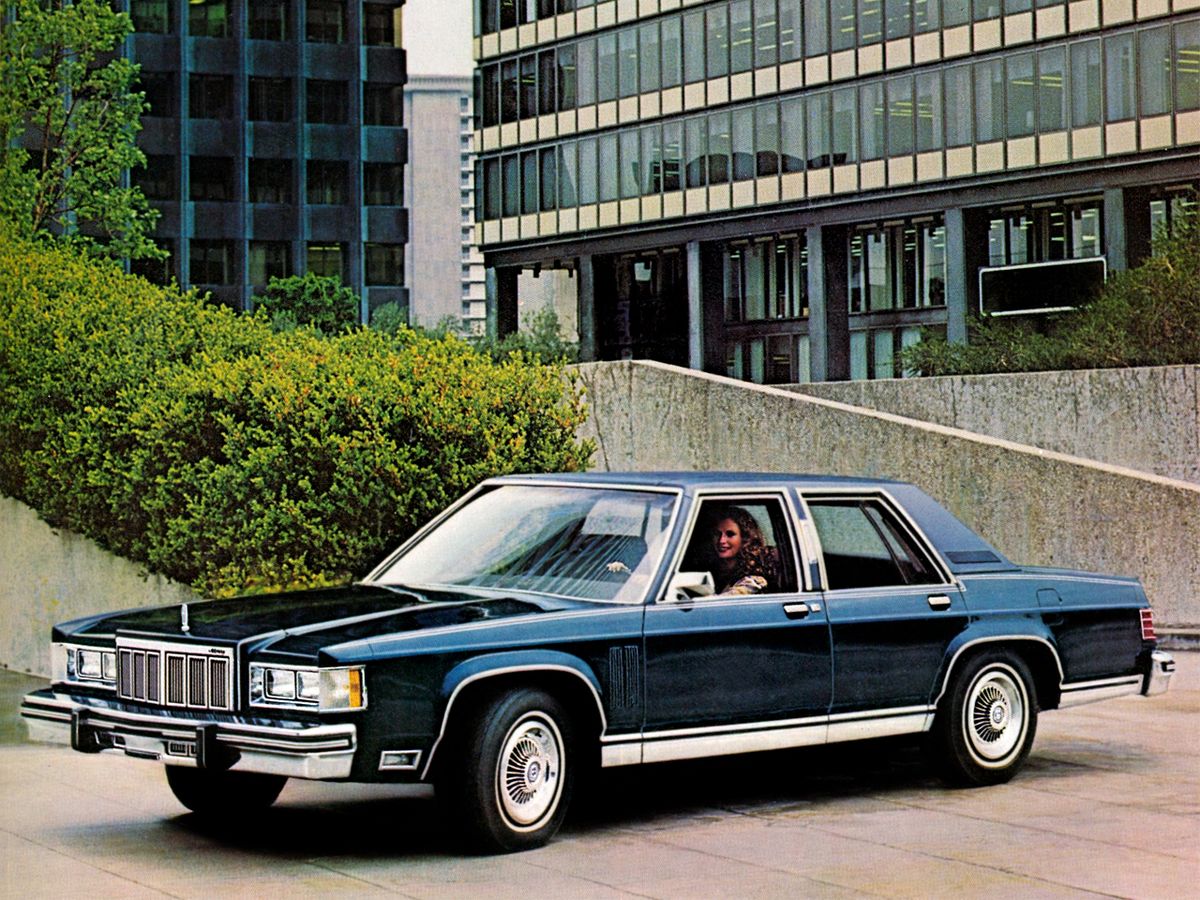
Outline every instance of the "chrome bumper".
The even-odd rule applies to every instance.
[[[46,689],[24,696],[20,712],[26,722],[30,740],[66,744],[81,752],[113,751],[166,764],[271,774],[310,779],[340,779],[350,775],[357,739],[355,724],[311,725],[300,723],[253,724],[233,721],[211,721],[174,716],[140,714],[112,708],[100,701],[93,705]]]
[[[1144,680],[1141,693],[1146,696],[1153,696],[1166,692],[1171,678],[1175,670],[1175,661],[1171,655],[1163,651],[1156,650],[1151,652],[1150,657],[1149,667]]]

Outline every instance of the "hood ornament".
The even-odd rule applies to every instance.
[[[188,617],[188,607],[186,602],[181,604],[181,629],[183,633],[188,633],[190,629]]]

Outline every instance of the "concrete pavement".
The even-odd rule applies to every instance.
[[[502,857],[463,857],[432,800],[411,789],[290,782],[274,809],[253,820],[208,827],[175,803],[157,764],[25,743],[15,711],[21,693],[43,682],[0,671],[0,892],[6,897],[62,897],[387,895],[420,898],[475,896],[567,898],[616,897],[1176,897],[1195,894],[1200,876],[1200,652],[1176,652],[1179,669],[1169,694],[1154,699],[1130,698],[1043,715],[1034,752],[1024,772],[1008,785],[978,790],[948,790],[929,774],[915,749],[903,743],[876,743],[607,772],[594,795],[576,809],[558,839],[542,850]]]

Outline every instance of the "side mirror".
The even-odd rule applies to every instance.
[[[673,576],[668,586],[667,600],[676,602],[698,597],[709,596],[715,593],[715,583],[711,572],[679,572]]]

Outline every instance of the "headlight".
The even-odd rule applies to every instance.
[[[322,711],[329,710],[360,709],[367,705],[363,667],[324,669],[252,663],[250,667],[250,703],[257,706],[283,706],[295,708],[315,708]]]
[[[84,684],[92,684],[106,687],[115,686],[117,678],[115,650],[62,644],[52,644],[52,676],[55,681],[63,681]]]

